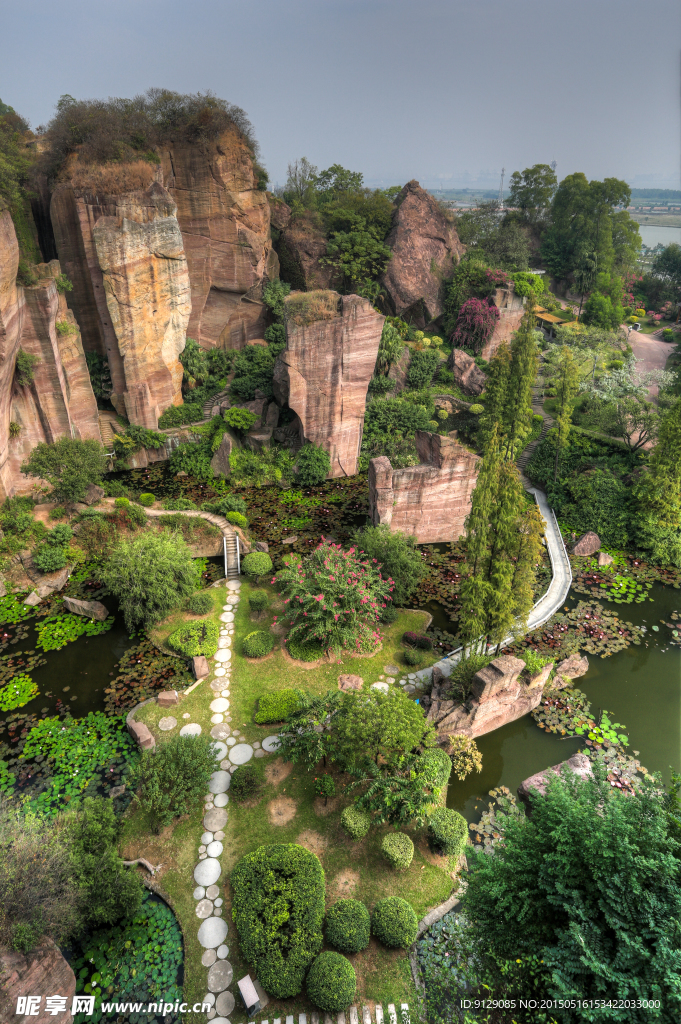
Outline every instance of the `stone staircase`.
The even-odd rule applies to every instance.
[[[114,435],[123,429],[115,414],[105,411],[100,410],[98,414],[99,427],[102,440],[107,452],[113,452]]]
[[[310,1013],[309,1024],[410,1024],[409,1004],[403,1002],[398,1008],[393,1004],[388,1004],[386,1017],[381,1004],[375,1004],[372,1016],[372,1009],[367,1004],[360,1008],[355,1005],[350,1007],[347,1013],[341,1012],[336,1015],[326,1014],[321,1015],[316,1012]],[[283,1018],[275,1018],[271,1021],[266,1018],[255,1024],[296,1024],[294,1014]],[[300,1013],[298,1017],[297,1024],[308,1024],[308,1014]]]
[[[220,411],[220,407],[223,402],[230,399],[229,386],[209,398],[203,405],[203,414],[205,419],[210,419],[214,415],[218,415]]]

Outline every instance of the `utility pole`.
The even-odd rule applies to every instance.
[[[503,210],[503,187],[504,181],[505,169],[506,168],[502,167],[501,178],[500,186],[498,196],[498,206],[500,210]]]

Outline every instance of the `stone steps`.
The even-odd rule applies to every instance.
[[[364,1005],[360,1008],[355,1005],[351,1006],[347,1012],[341,1012],[335,1015],[314,1012],[309,1015],[309,1024],[410,1024],[409,1004],[405,1003],[400,1004],[398,1009],[393,1003],[387,1005],[387,1016],[381,1004],[375,1004],[372,1016],[372,1008],[368,1005]],[[297,1017],[297,1023],[294,1015],[288,1015],[284,1018],[264,1019],[254,1024],[308,1024],[308,1014],[300,1013]]]
[[[107,451],[113,451],[114,436],[118,429],[119,425],[116,421],[112,422],[112,418],[100,412],[98,417],[100,433],[102,438],[102,441]]]

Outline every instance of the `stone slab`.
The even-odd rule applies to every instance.
[[[203,825],[207,830],[215,832],[223,828],[227,822],[228,818],[227,812],[222,809],[212,809],[206,813],[203,819]]]
[[[202,922],[198,932],[198,940],[203,947],[207,949],[215,949],[222,944],[228,932],[228,926],[226,921],[221,918],[211,917]]]
[[[280,741],[278,735],[273,735],[265,738],[262,742],[262,747],[266,752],[270,753],[274,752],[278,749],[280,745]]]
[[[210,992],[220,993],[228,988],[233,978],[233,969],[231,963],[227,960],[219,960],[209,969],[207,986]]]
[[[228,772],[220,770],[213,773],[210,778],[208,787],[210,792],[213,794],[224,793],[229,789],[230,782],[231,780]]]
[[[217,858],[222,854],[223,850],[223,843],[213,840],[207,847],[206,851],[209,857],[213,858]]]
[[[220,890],[218,885],[214,884],[208,887],[206,891],[206,895],[208,899],[215,900],[219,895]]]
[[[252,746],[246,743],[239,743],[231,747],[228,755],[233,764],[238,765],[247,763],[252,757],[254,752]]]
[[[210,734],[212,738],[221,741],[230,737],[231,729],[227,724],[218,724],[213,727]]]
[[[219,696],[210,703],[210,710],[215,713],[223,713],[227,711],[230,705],[230,703],[228,699]]]
[[[230,661],[232,656],[231,650],[225,649],[218,649],[214,657],[216,661],[221,663],[225,663]]]
[[[108,609],[99,601],[88,601],[66,596],[64,598],[64,606],[69,612],[100,621],[104,621],[109,615]]]
[[[161,731],[170,731],[174,729],[177,725],[177,719],[172,716],[165,716],[159,720],[158,727]]]
[[[214,949],[206,949],[202,956],[201,963],[202,961],[203,966],[208,967],[212,966],[216,959],[216,954]]]
[[[182,736],[196,736],[201,734],[202,730],[201,726],[196,723],[189,723],[181,728],[179,735]]]
[[[216,882],[219,878],[222,870],[219,861],[213,858],[208,858],[196,865],[194,871],[194,879],[197,884],[208,886]]]
[[[229,802],[229,798],[227,793],[220,793],[215,795],[214,802],[214,806],[219,808],[226,807]],[[231,775],[230,778],[231,781]]]
[[[213,912],[213,903],[207,899],[203,899],[198,902],[195,908],[196,916],[203,920],[210,917]]]
[[[221,760],[226,756],[227,752],[227,746],[224,742],[218,741],[212,743],[211,746],[215,753],[217,758]]]
[[[220,616],[220,621],[226,623],[230,623],[235,621],[235,616],[234,612],[230,611],[225,611]]]
[[[223,991],[218,996],[216,1002],[216,1008],[219,1014],[227,1016],[231,1013],[235,1005],[235,1000],[233,994],[228,991]]]
[[[194,899],[199,900],[203,899],[206,894],[205,888],[202,886],[198,886],[193,890],[193,895]],[[211,835],[211,842],[212,840],[212,833]]]

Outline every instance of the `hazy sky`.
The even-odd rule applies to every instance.
[[[681,6],[677,0],[186,0],[58,0],[0,0],[0,97],[36,125],[48,121],[62,92],[80,98],[133,95],[154,85],[188,93],[207,89],[243,107],[253,122],[272,181],[284,183],[287,162],[303,154],[321,168],[338,161],[374,182],[397,183],[415,177],[425,184],[464,182],[464,174],[496,177],[503,164],[509,171],[556,159],[559,177],[581,170],[590,178],[618,176],[634,184],[679,188]]]

